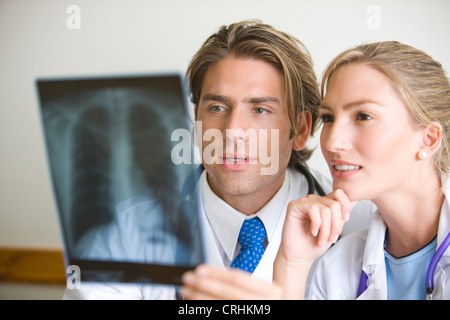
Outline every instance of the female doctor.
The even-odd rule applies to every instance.
[[[398,42],[380,42],[357,47],[344,52],[334,59],[326,69],[322,83],[322,100],[320,110],[323,126],[321,137],[321,148],[333,177],[333,192],[325,197],[312,195],[290,203],[283,233],[283,239],[274,266],[274,282],[270,284],[253,279],[241,272],[220,270],[204,265],[185,275],[183,292],[187,298],[302,299],[389,299],[450,299],[450,209],[450,153],[449,148],[450,106],[450,83],[441,65],[423,52]],[[369,228],[344,237],[325,253],[337,237],[353,205],[364,199],[371,199],[379,207],[372,217]],[[322,254],[312,275],[311,283],[307,285],[307,277],[314,260]]]

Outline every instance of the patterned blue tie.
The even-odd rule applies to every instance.
[[[238,241],[242,246],[239,254],[233,261],[230,268],[237,268],[252,273],[255,269],[259,262],[265,250],[263,245],[266,235],[266,231],[263,224],[259,218],[246,219],[242,225],[238,239]]]

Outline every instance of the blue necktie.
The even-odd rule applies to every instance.
[[[265,250],[263,245],[266,235],[266,231],[263,224],[259,218],[252,218],[244,221],[239,234],[238,241],[242,246],[239,254],[233,261],[230,268],[237,268],[252,273],[255,269],[259,262]]]

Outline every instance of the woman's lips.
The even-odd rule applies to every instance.
[[[332,175],[337,178],[347,178],[359,172],[362,168],[362,166],[344,161],[331,161],[331,165],[333,169],[332,171]]]

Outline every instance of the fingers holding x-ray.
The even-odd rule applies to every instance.
[[[193,271],[188,272],[183,275],[183,286],[182,291],[184,298],[193,300],[198,299],[206,300],[211,299],[215,299],[228,300],[232,299],[245,300],[270,299],[282,299],[282,293],[281,288],[275,284],[255,278],[251,278],[250,274],[241,270],[235,269],[222,269],[224,268],[205,265],[200,265]]]

